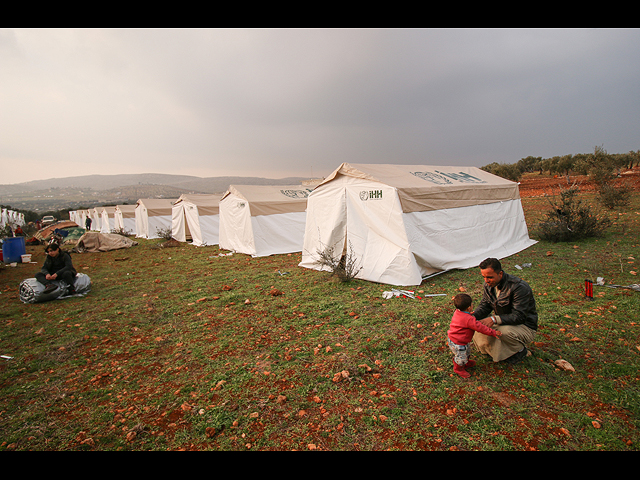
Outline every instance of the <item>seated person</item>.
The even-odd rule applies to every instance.
[[[73,266],[70,254],[60,249],[57,243],[50,243],[45,250],[47,256],[42,269],[35,276],[36,280],[45,286],[44,294],[50,293],[56,289],[56,285],[51,283],[52,280],[60,280],[65,282],[70,286],[69,294],[74,294],[75,290],[74,285],[77,272]]]

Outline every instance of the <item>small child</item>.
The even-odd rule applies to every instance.
[[[475,331],[488,335],[496,337],[501,336],[501,332],[490,328],[477,321],[475,317],[469,313],[472,309],[472,299],[468,294],[461,293],[454,297],[453,302],[456,309],[452,317],[450,327],[447,333],[449,347],[454,354],[453,362],[454,366],[454,372],[464,378],[469,378],[470,374],[466,368],[475,366],[475,361],[470,359],[470,343]]]

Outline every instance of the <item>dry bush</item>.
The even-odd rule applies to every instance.
[[[163,239],[166,240],[170,240],[173,238],[172,235],[172,231],[171,227],[165,228],[164,229],[157,226],[156,230],[158,237]]]
[[[316,257],[314,260],[314,264],[320,267],[325,267],[342,282],[347,282],[355,278],[362,268],[354,253],[352,244],[348,241],[348,251],[343,251],[341,255],[337,255],[335,251],[335,246],[330,247],[323,244],[323,248],[316,250]]]

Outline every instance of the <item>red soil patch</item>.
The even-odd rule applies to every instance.
[[[545,174],[541,175],[535,174],[525,174],[521,179],[519,188],[521,197],[531,197],[542,196],[556,192],[561,188],[565,188],[574,183],[579,186],[581,192],[594,192],[595,188],[588,176],[582,175],[570,175],[568,183],[566,177],[559,175],[552,176]],[[616,183],[628,183],[632,185],[635,190],[640,189],[640,167],[635,167],[632,169],[624,171],[619,179],[616,179]]]

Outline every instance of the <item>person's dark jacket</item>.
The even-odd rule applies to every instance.
[[[486,318],[491,315],[492,311],[500,317],[501,324],[506,325],[518,325],[523,324],[533,330],[537,330],[538,326],[538,317],[534,295],[528,283],[515,276],[503,272],[503,277],[497,288],[501,292],[496,299],[496,288],[491,288],[485,282],[484,287],[482,300],[473,313],[477,320]]]
[[[69,272],[74,278],[77,273],[72,263],[71,255],[60,248],[58,256],[54,257],[47,255],[42,268],[41,271],[44,275],[49,274],[56,274],[59,278]]]

